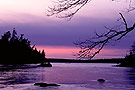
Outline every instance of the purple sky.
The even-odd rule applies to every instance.
[[[126,18],[130,26],[134,23],[135,19],[134,15],[134,11],[129,13],[126,12],[126,8],[128,8],[128,3],[123,0],[119,1],[120,2],[115,2],[111,0],[103,0],[101,1],[97,0],[93,0],[87,4],[69,21],[62,19],[56,18],[55,16],[51,17],[47,17],[46,14],[45,15],[48,6],[52,5],[52,1],[51,3],[50,0],[11,0],[0,0],[0,35],[9,30],[11,30],[16,27],[16,30],[19,34],[24,33],[25,37],[26,37],[30,40],[32,44],[36,44],[38,46],[42,46],[43,49],[43,46],[45,50],[48,57],[53,58],[51,57],[60,58],[73,58],[72,52],[76,52],[76,48],[73,42],[77,40],[84,40],[89,38],[93,36],[95,31],[101,33],[107,31],[103,26],[112,27],[121,23],[120,20],[118,23],[117,19],[120,17],[119,12],[122,12],[123,14]],[[124,38],[119,42],[117,42],[114,47],[110,44],[104,48],[111,52],[109,54],[107,53],[103,55],[102,51],[100,56],[98,54],[97,58],[107,58],[114,57],[121,57],[125,56],[128,52],[128,50],[132,44],[135,40],[134,38],[135,32],[133,31],[134,32],[130,33]],[[61,48],[61,50],[67,50],[67,54],[66,52],[60,52],[53,54],[49,51],[48,50],[52,50],[49,48],[57,48],[57,50]],[[121,54],[117,54],[120,52],[116,52],[117,50],[122,52]],[[69,48],[72,50],[63,49],[63,47],[65,48]],[[65,56],[70,53],[71,51],[71,55]],[[47,54],[47,50],[50,53],[51,54]]]

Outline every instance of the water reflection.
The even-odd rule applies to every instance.
[[[86,64],[78,63],[70,64],[58,63],[54,63],[52,68],[42,67],[29,66],[19,67],[15,68],[17,67],[0,66],[0,89],[9,90],[14,90],[13,86],[19,88],[15,90],[45,90],[43,89],[50,90],[94,90],[132,90],[130,89],[134,90],[135,86],[135,68],[116,67],[112,67],[112,64],[97,64],[91,63],[93,64],[88,63]],[[49,87],[43,88],[35,86],[34,85],[35,81],[36,82],[55,83],[61,85],[60,87]],[[97,82],[97,79],[101,78],[102,78],[106,80],[104,83],[101,83]]]
[[[34,68],[34,66],[26,65],[9,66],[1,65],[0,68],[0,86],[4,86],[3,85],[5,86],[18,84],[22,84],[34,82],[38,79],[36,78],[38,74],[32,73],[29,72],[32,70],[29,70]]]
[[[127,71],[127,76],[129,80],[129,83],[133,85],[135,85],[135,68],[129,68]]]

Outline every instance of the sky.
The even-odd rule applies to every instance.
[[[44,49],[46,53],[46,57],[49,58],[68,58],[73,59],[77,58],[73,55],[78,52],[80,49],[73,44],[75,41],[80,40],[85,40],[89,38],[94,36],[94,32],[96,31],[97,32],[102,33],[106,32],[105,26],[110,27],[110,28],[120,24],[121,22],[116,20],[120,18],[119,12],[120,13],[121,11],[125,17],[130,27],[134,23],[135,19],[134,15],[134,11],[128,13],[126,10],[129,6],[129,4],[128,0],[118,0],[114,1],[110,0],[92,0],[88,3],[70,20],[63,19],[57,18],[54,14],[54,16],[49,17],[46,15],[48,7],[53,5],[54,2],[52,0],[0,0],[0,35],[1,35],[5,32],[10,30],[11,32],[15,27],[18,34],[24,34],[26,38],[30,40],[32,45],[36,45],[39,51],[40,50]],[[129,53],[129,48],[130,50],[131,46],[135,40],[134,37],[135,32],[133,31],[134,32],[130,33],[125,37],[114,45],[110,44],[106,46],[105,47],[101,52],[100,54],[95,57],[96,58],[119,58],[123,57],[127,54]]]

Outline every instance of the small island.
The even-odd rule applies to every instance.
[[[126,58],[122,61],[124,62],[122,62],[117,66],[124,67],[135,67],[135,53],[134,52],[130,50],[130,54],[124,57]]]
[[[15,28],[12,33],[9,31],[8,31],[1,36],[0,43],[0,64],[29,64],[42,63],[46,62],[47,59],[45,58],[45,54],[44,50],[40,51],[37,50],[37,47],[36,49],[34,44],[33,47],[30,42],[27,38],[24,38],[24,34],[22,34],[19,36],[18,37],[16,30],[15,32]]]
[[[134,41],[133,45],[132,45],[130,50],[129,51],[129,55],[126,55],[123,61],[118,65],[116,66],[125,67],[135,67],[135,43]]]

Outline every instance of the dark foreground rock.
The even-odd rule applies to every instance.
[[[52,63],[51,65],[50,62],[43,62],[45,63],[41,63],[40,66],[43,67],[52,67]]]
[[[52,84],[42,83],[36,83],[33,85],[42,87],[53,86],[61,86],[57,84]]]
[[[101,82],[105,82],[105,80],[103,79],[99,79],[96,81]]]

